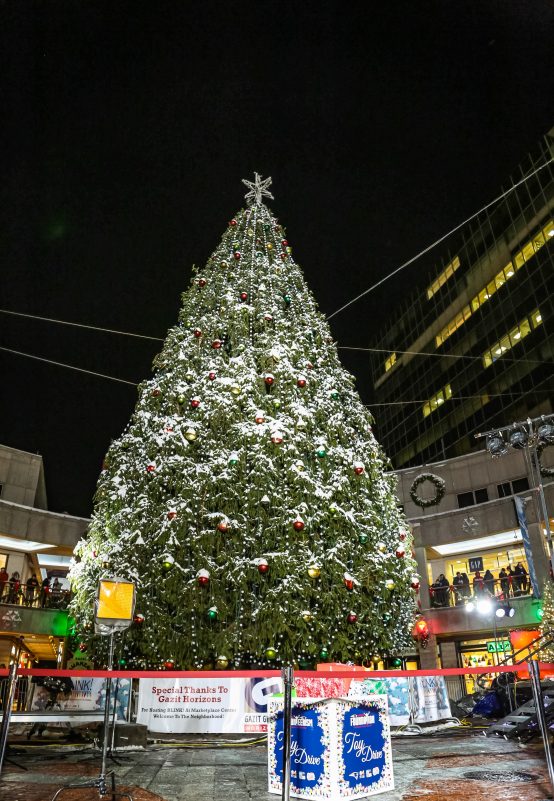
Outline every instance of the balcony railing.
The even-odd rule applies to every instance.
[[[0,595],[0,603],[4,604],[34,608],[67,609],[71,599],[69,591],[56,588],[38,588],[34,590],[30,590],[25,587],[16,587],[6,582],[4,590]]]
[[[502,579],[486,580],[475,580],[469,585],[456,586],[452,584],[441,585],[436,581],[429,589],[431,608],[439,608],[460,606],[471,600],[479,600],[484,598],[495,599],[499,601],[508,601],[514,598],[528,596],[533,592],[527,577],[516,577],[510,576]]]

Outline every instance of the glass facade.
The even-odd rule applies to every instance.
[[[395,358],[385,370],[377,353],[370,359],[377,409],[375,432],[396,469],[460,455],[482,446],[473,437],[477,431],[553,411],[554,379],[554,166],[549,164],[462,230],[453,255],[444,253],[437,278],[428,281],[400,308],[391,308],[390,324],[383,326],[379,337],[369,344],[388,351]],[[526,159],[513,183],[554,158],[554,128],[539,147],[539,153]],[[412,402],[420,398],[428,398],[421,407]]]

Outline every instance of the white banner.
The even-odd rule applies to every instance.
[[[70,693],[65,695],[61,688],[56,697],[55,705],[52,706],[53,693],[48,686],[35,685],[31,709],[33,711],[90,711],[103,710],[105,706],[106,679],[97,678],[75,677],[71,680],[73,686]],[[110,704],[110,709],[113,713],[115,700],[117,715],[117,720],[126,721],[128,716],[131,687],[131,679],[112,679],[112,686]],[[49,679],[42,680],[48,683]]]
[[[267,731],[267,705],[270,695],[282,691],[280,678],[247,678],[165,679],[141,679],[139,683],[139,697],[137,723],[147,725],[150,732],[173,733],[250,733]]]

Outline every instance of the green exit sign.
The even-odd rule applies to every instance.
[[[499,653],[506,652],[511,650],[511,645],[509,641],[487,641],[487,652],[492,653]]]

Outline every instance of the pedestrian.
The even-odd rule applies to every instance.
[[[42,582],[41,589],[41,606],[44,607],[48,605],[48,597],[50,590],[50,581],[47,575]]]
[[[483,580],[486,594],[487,592],[492,598],[495,594],[495,580],[493,575],[489,569],[487,569],[484,575]]]
[[[473,581],[473,592],[474,596],[478,597],[484,595],[485,589],[484,581],[482,575],[481,577],[480,571],[476,571]]]
[[[516,587],[515,572],[510,563],[507,567],[509,586],[509,590],[511,595],[515,595]]]
[[[30,606],[34,603],[35,593],[38,587],[39,583],[34,572],[31,577],[27,580],[26,585],[26,596],[25,598],[26,604]]]
[[[437,583],[439,599],[439,605],[444,607],[449,605],[448,597],[450,585],[445,575],[441,573],[438,578]]]
[[[504,567],[500,570],[499,575],[501,590],[505,598],[509,597],[509,578],[508,573]]]
[[[19,592],[21,583],[20,578],[19,572],[14,571],[10,577],[9,582],[8,603],[13,604],[17,604],[18,602]]]
[[[463,593],[465,598],[470,598],[471,596],[471,591],[469,578],[466,572],[462,572],[463,588]]]
[[[453,584],[455,596],[455,604],[459,605],[463,602],[464,592],[464,582],[462,574],[459,570],[453,578]]]
[[[9,579],[9,574],[4,566],[0,571],[0,601],[1,601],[5,591],[7,583]]]
[[[51,597],[51,602],[52,606],[57,607],[59,604],[61,597],[62,588],[58,577],[55,577],[50,589]]]
[[[516,585],[518,590],[518,594],[527,593],[527,571],[520,561],[516,566],[514,572]]]

